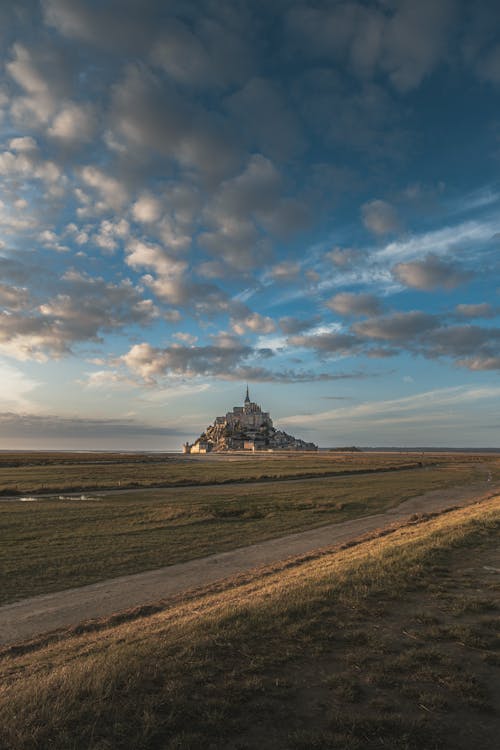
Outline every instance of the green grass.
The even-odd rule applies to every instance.
[[[465,455],[440,455],[364,453],[342,454],[321,452],[317,453],[298,453],[216,455],[183,457],[172,454],[167,455],[73,454],[50,453],[0,454],[0,495],[26,494],[134,487],[175,486],[273,479],[296,476],[323,475],[351,472],[365,472],[397,468],[453,464],[473,466],[487,462],[495,472],[498,460],[495,456]]]
[[[380,474],[246,485],[227,485],[207,487],[141,491],[65,500],[44,498],[36,502],[0,502],[0,602],[5,603],[33,595],[86,584],[117,576],[156,568],[306,529],[380,512],[408,498],[433,489],[464,484],[477,476],[474,464],[452,463],[447,466]]]
[[[113,625],[104,623],[97,630],[48,639],[0,654],[0,746],[14,750],[128,750],[292,750],[345,748],[352,750],[459,750],[496,748],[500,723],[494,708],[499,699],[498,665],[488,656],[498,650],[498,643],[482,647],[464,645],[453,631],[434,643],[431,634],[436,618],[444,628],[457,619],[434,598],[434,584],[446,591],[448,603],[457,593],[468,598],[495,597],[498,611],[498,582],[484,578],[484,565],[491,565],[500,526],[500,502],[495,499],[397,530],[388,536],[281,568],[234,581],[223,589],[175,601],[158,613]],[[473,605],[465,615],[469,626],[492,633],[490,614],[486,623]]]

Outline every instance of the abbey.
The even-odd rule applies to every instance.
[[[250,400],[248,385],[243,406],[236,406],[224,416],[219,416],[193,444],[186,443],[183,447],[183,453],[195,453],[222,452],[238,450],[258,451],[263,450],[317,450],[317,445],[298,439],[280,430],[275,430],[269,412],[263,412],[260,406]]]

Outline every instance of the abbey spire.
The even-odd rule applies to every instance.
[[[247,383],[246,391],[246,395],[244,403],[250,403],[249,390],[248,385]]]

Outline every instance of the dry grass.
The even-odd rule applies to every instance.
[[[205,591],[172,604],[156,614],[53,641],[5,651],[0,662],[0,745],[10,750],[155,749],[321,748],[413,748],[494,748],[500,726],[494,708],[498,693],[493,677],[497,669],[492,606],[498,607],[498,578],[485,576],[485,568],[495,568],[496,541],[500,524],[500,502],[497,498],[406,527],[375,540],[235,580],[221,591]],[[459,625],[486,639],[481,646],[469,644]],[[453,606],[456,596],[468,598],[468,605]],[[438,627],[440,640],[432,636]]]
[[[367,475],[253,484],[137,491],[82,498],[43,498],[36,502],[0,502],[0,577],[3,582],[0,592],[1,603],[176,563],[295,532],[383,511],[413,496],[450,486],[463,486],[479,477],[484,481],[484,466],[452,459],[438,467]],[[307,465],[296,458],[294,466],[297,471]]]

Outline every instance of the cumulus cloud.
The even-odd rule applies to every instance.
[[[143,277],[143,282],[153,290],[158,297],[173,304],[180,304],[186,302],[188,298],[186,287],[187,282],[184,277],[188,267],[188,262],[171,256],[159,245],[134,239],[129,241],[127,248],[126,262],[130,267],[138,269],[145,268],[151,269],[155,272],[156,276],[148,274]]]
[[[276,83],[256,76],[246,83],[244,87],[227,99],[226,105],[232,114],[237,120],[252,148],[274,159],[280,160],[290,158],[304,149],[304,140],[297,116],[287,101],[285,93]]]
[[[128,239],[130,231],[130,225],[125,219],[110,220],[108,219],[101,221],[97,232],[92,237],[92,241],[99,247],[106,252],[111,253],[115,251],[119,242],[124,242]],[[86,244],[89,239],[87,233],[76,232],[75,241],[79,244]]]
[[[24,90],[24,95],[14,97],[11,103],[11,113],[14,119],[20,124],[46,126],[57,109],[59,99],[69,94],[71,87],[71,66],[60,49],[48,43],[28,48],[25,44],[15,43],[12,48],[12,59],[6,63],[6,71],[19,87]]]
[[[193,169],[212,177],[221,176],[232,170],[239,161],[239,151],[235,143],[234,133],[229,129],[228,124],[222,116],[205,109],[193,99],[185,97],[167,81],[161,80],[151,71],[136,65],[130,65],[121,81],[114,86],[111,105],[111,119],[113,131],[132,148],[147,153],[155,152],[168,158],[188,169]]]
[[[452,0],[446,0],[438,4],[425,0],[416,4],[408,0],[403,0],[395,4],[369,7],[359,2],[351,2],[331,4],[321,7],[312,7],[305,3],[292,6],[288,14],[288,34],[294,47],[299,46],[300,50],[313,58],[327,58],[347,63],[351,71],[361,78],[373,77],[380,72],[386,74],[397,91],[406,92],[418,86],[424,77],[432,71],[446,53],[454,7]]]
[[[234,178],[224,181],[205,210],[205,217],[208,227],[213,227],[199,236],[199,243],[213,255],[217,256],[230,266],[239,270],[246,271],[268,260],[271,253],[272,245],[267,233],[280,236],[300,228],[304,215],[303,208],[300,203],[283,195],[285,188],[282,176],[274,164],[268,159],[260,154],[255,154],[250,157],[244,170]],[[289,214],[291,208],[294,216],[293,221]]]
[[[475,371],[500,371],[500,356],[492,357],[484,356],[486,357],[477,357],[458,360],[458,364],[465,367],[470,370]]]
[[[420,354],[431,359],[449,358],[457,364],[474,370],[487,369],[494,369],[500,355],[500,328],[483,328],[472,325],[443,325],[438,316],[416,311],[403,313],[399,312],[353,324],[353,332],[368,344],[371,340],[388,342],[414,354]]]
[[[232,325],[233,329],[238,335],[243,335],[247,329],[248,330],[254,333],[267,334],[274,332],[276,328],[275,322],[270,317],[262,315],[256,312],[252,312],[234,321]]]
[[[300,272],[301,268],[299,263],[292,261],[282,261],[265,272],[265,277],[278,282],[287,282],[297,278]]]
[[[94,107],[89,104],[84,104],[68,103],[57,113],[47,131],[48,135],[66,144],[71,144],[84,143],[90,141],[94,134],[97,126],[97,122]]]
[[[160,201],[153,195],[146,193],[139,197],[132,207],[132,214],[134,219],[139,222],[148,224],[156,222],[160,218],[162,211],[162,206]]]
[[[290,336],[288,340],[289,344],[295,347],[311,349],[324,356],[331,355],[346,355],[360,349],[360,344],[359,340],[356,336],[349,333],[332,332],[330,333],[315,333]]]
[[[272,382],[280,382],[284,383],[326,381],[364,377],[361,373],[320,373],[309,370],[298,371],[286,367],[272,370],[246,362],[251,356],[259,356],[259,351],[245,345],[234,337],[227,335],[214,338],[213,345],[203,346],[184,346],[176,344],[166,348],[157,348],[145,343],[135,345],[120,359],[133,375],[140,377],[146,384],[153,385],[162,377],[180,377],[215,376],[224,380]]]
[[[488,303],[478,303],[476,304],[460,304],[455,307],[455,314],[462,318],[494,318],[499,312]]]
[[[375,295],[367,293],[353,293],[343,292],[336,295],[325,303],[328,308],[342,315],[349,316],[373,316],[378,314],[382,311],[382,306],[380,300]]]
[[[384,340],[401,343],[410,342],[417,335],[431,331],[439,326],[439,319],[437,316],[418,311],[412,311],[408,312],[401,312],[356,323],[353,328],[356,333],[367,338],[379,340]]]
[[[11,286],[6,284],[0,283],[0,307],[12,311],[18,311],[29,307],[31,302],[31,295],[26,287],[19,287]]]
[[[400,228],[400,222],[396,212],[393,206],[385,201],[377,199],[366,203],[362,206],[362,217],[364,225],[375,235],[380,236],[398,231]]]
[[[445,356],[452,357],[464,362],[471,361],[490,361],[500,356],[500,328],[483,328],[473,325],[459,325],[442,327],[430,333],[427,340],[422,344],[427,355],[433,357],[440,357]],[[474,369],[481,369],[476,366]]]
[[[194,25],[188,25],[177,18],[172,18],[167,26],[158,37],[151,50],[151,59],[155,65],[159,66],[174,80],[184,85],[221,88],[238,82],[247,75],[251,69],[251,51],[243,35],[235,29],[221,23],[222,19],[198,17]]]
[[[151,2],[145,3],[139,8],[134,2],[119,0],[110,0],[105,4],[90,5],[86,0],[43,0],[42,5],[45,22],[70,39],[76,39],[105,49],[133,53],[145,52],[151,42],[151,37],[160,22],[161,6]]]
[[[42,159],[34,149],[19,149],[15,152],[6,150],[0,153],[0,174],[7,179],[13,179],[24,178],[27,182],[33,179],[42,181],[50,188],[57,184],[66,182],[60,168],[54,161]]]
[[[144,325],[150,322],[159,314],[150,299],[144,299],[130,281],[126,280],[116,285],[99,277],[93,277],[73,271],[67,271],[61,279],[59,287],[61,291],[41,304],[35,299],[31,299],[31,305],[17,304],[15,308],[0,313],[0,350],[22,360],[30,359],[45,360],[49,354],[53,357],[60,357],[71,352],[74,344],[86,341],[98,341],[101,333],[119,330],[125,326]]]
[[[318,317],[307,319],[301,319],[291,316],[287,316],[280,318],[279,325],[284,334],[291,335],[302,333],[313,328],[319,324],[320,320]]]
[[[221,375],[235,368],[252,353],[252,349],[241,343],[236,338],[229,337],[212,345],[187,347],[179,344],[164,348],[154,347],[147,343],[135,344],[122,358],[123,362],[131,372],[143,378],[145,382],[154,383],[157,377],[168,375],[184,375],[192,377],[198,375]]]
[[[124,184],[114,177],[108,174],[98,167],[91,165],[87,165],[81,169],[81,176],[83,183],[96,191],[100,197],[105,207],[120,211],[128,200],[128,192]]]
[[[38,148],[38,144],[34,138],[30,136],[23,136],[11,139],[9,143],[9,148],[11,151],[24,152],[30,152],[34,151]]]
[[[431,290],[440,287],[451,289],[466,281],[471,277],[471,273],[465,271],[455,262],[445,260],[430,252],[423,260],[396,264],[392,270],[395,278],[408,287],[424,290]]]

